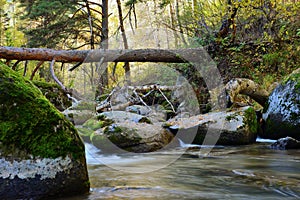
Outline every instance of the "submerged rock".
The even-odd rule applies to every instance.
[[[84,146],[74,127],[42,94],[31,82],[25,79],[7,67],[0,64],[0,189],[0,195],[2,199],[44,199],[81,194],[89,192],[89,183],[85,158]]]
[[[300,68],[290,75],[274,90],[270,96],[267,104],[264,110],[263,117],[264,123],[263,132],[260,136],[264,138],[274,139],[278,139],[284,137],[290,136],[296,139],[300,139]]]
[[[256,117],[256,113],[252,107],[245,107],[229,112],[224,111],[218,112],[213,112],[201,115],[199,115],[187,118],[180,118],[169,120],[165,125],[165,127],[176,133],[178,138],[182,140],[184,143],[203,144],[205,138],[205,145],[214,145],[215,143],[221,145],[237,145],[250,144],[255,142],[256,140],[258,128],[258,123]]]
[[[291,149],[300,149],[300,142],[297,140],[293,138],[289,137],[284,137],[286,138],[282,138],[278,140],[270,146],[272,147],[270,148],[282,150]]]

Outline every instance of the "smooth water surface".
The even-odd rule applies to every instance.
[[[218,146],[206,157],[199,155],[199,150],[195,147],[188,149],[183,147],[159,153],[141,154],[111,155],[102,155],[91,145],[87,143],[87,157],[88,167],[91,185],[91,191],[89,195],[74,197],[70,199],[87,199],[91,200],[102,199],[248,199],[300,199],[300,150],[291,150],[283,151],[270,149],[268,143],[258,143],[253,145],[230,147],[226,147]],[[173,162],[166,166],[160,164],[169,162]]]

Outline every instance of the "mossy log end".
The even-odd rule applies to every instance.
[[[233,79],[226,84],[226,91],[229,96],[230,100],[231,104],[232,103],[236,102],[236,98],[238,94],[241,94],[249,96],[251,98],[264,107],[267,101],[270,94],[269,92],[260,87],[261,86],[257,84],[253,81],[249,79],[243,78],[237,78]]]

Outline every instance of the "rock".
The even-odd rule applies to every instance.
[[[0,64],[0,189],[0,195],[2,199],[45,199],[89,193],[89,182],[86,163],[84,146],[75,128],[42,94],[31,82],[25,79],[7,67]]]
[[[67,93],[59,87],[60,86],[54,83],[50,83],[39,81],[33,81],[34,85],[38,87],[46,98],[60,111],[62,111],[66,109],[72,105],[72,101],[68,98]]]
[[[94,119],[88,120],[82,127],[87,128],[91,131],[90,139],[93,145],[100,149],[103,152],[110,153],[114,153],[127,152],[127,151],[140,153],[143,152],[153,152],[168,146],[174,137],[174,135],[162,127],[160,122],[154,126],[148,118],[137,114],[121,111],[102,112],[98,117],[98,121]]]
[[[206,136],[206,142],[210,143],[210,141],[214,145],[213,141],[217,140],[217,145],[241,145],[254,143],[256,140],[258,128],[258,124],[255,111],[252,107],[244,107],[238,109],[234,111],[228,112],[224,111],[207,113],[208,114],[199,115],[187,118],[176,118],[168,121],[165,125],[165,127],[170,129],[170,130],[178,135],[175,135],[185,143],[202,144]]]
[[[282,150],[291,149],[300,149],[300,142],[297,140],[293,138],[289,137],[284,137],[286,138],[281,138],[276,141],[276,142],[271,145],[271,148],[276,149]]]
[[[148,107],[139,105],[133,105],[131,106],[126,107],[126,111],[128,112],[135,113],[140,115],[145,116],[152,122],[154,123],[161,122],[165,122],[167,117],[167,114],[162,105],[156,105]]]
[[[151,109],[146,107],[146,106],[137,105],[134,105],[126,107],[125,111],[128,112],[130,112],[145,116],[149,114],[151,111]]]
[[[299,140],[300,138],[300,68],[286,78],[271,94],[265,107],[263,115],[264,124],[263,129],[263,133],[259,136],[263,138],[273,139],[277,139],[289,136]]]
[[[70,121],[75,125],[81,125],[85,123],[86,121],[95,116],[95,112],[94,112],[90,110],[70,110],[66,109],[68,110],[63,111],[63,113],[68,120]]]
[[[108,152],[123,152],[119,150],[121,150],[138,153],[143,153],[156,151],[168,146],[174,137],[174,135],[165,129],[160,126],[151,124],[130,122],[124,122],[122,123],[116,123],[104,128],[103,132],[100,131],[92,136],[92,143],[103,151]]]
[[[67,118],[69,120],[75,125],[81,125],[87,121],[89,119],[95,116],[96,115],[95,106],[96,108],[96,103],[92,101],[86,101],[82,100],[78,102],[78,104],[73,105],[67,109],[63,111],[63,113]]]
[[[111,120],[115,122],[119,122],[130,121],[137,123],[141,123],[143,122],[151,124],[152,122],[147,117],[133,113],[122,111],[111,111],[109,112],[104,112],[98,115],[98,119],[102,120],[101,119],[101,117],[105,117],[103,119],[107,120],[107,119]]]

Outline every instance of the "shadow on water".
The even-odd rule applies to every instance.
[[[227,147],[219,146],[213,149],[208,157],[199,156],[199,147],[183,147],[158,153],[140,154],[106,155],[101,155],[101,151],[86,143],[88,168],[91,184],[91,191],[89,195],[74,197],[69,199],[87,199],[91,200],[104,199],[248,199],[300,199],[300,150],[294,150],[282,151],[270,149],[267,143],[257,143],[257,144],[245,146]],[[159,164],[162,160],[166,160],[177,156],[181,155],[177,160],[164,167],[154,171],[142,173],[131,173],[136,169],[148,169]],[[129,173],[127,169],[131,169]]]

